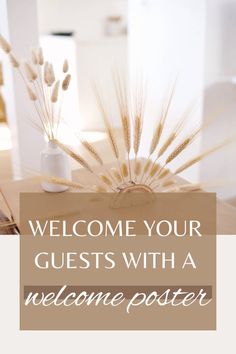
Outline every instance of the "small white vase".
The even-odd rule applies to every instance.
[[[42,175],[51,176],[71,180],[71,171],[68,157],[53,141],[48,141],[46,149],[41,152],[41,171]],[[57,184],[46,182],[42,182],[41,185],[44,191],[51,192],[61,192],[65,191],[70,187]]]

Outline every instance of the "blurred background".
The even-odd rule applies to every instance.
[[[94,81],[98,82],[107,103],[114,127],[119,131],[120,125],[112,78],[112,72],[117,69],[121,72],[132,92],[143,79],[146,95],[144,134],[142,142],[141,156],[147,154],[151,135],[160,110],[161,101],[168,88],[176,81],[174,99],[167,122],[167,134],[176,123],[182,113],[191,102],[195,102],[196,107],[184,132],[189,132],[194,127],[212,121],[212,124],[204,129],[199,138],[177,159],[176,164],[180,165],[189,158],[224,140],[236,135],[236,0],[33,0],[0,0],[0,31],[11,43],[18,57],[29,58],[30,49],[42,45],[46,58],[59,70],[65,57],[69,60],[72,77],[72,84],[64,102],[63,113],[67,123],[61,129],[60,135],[64,142],[74,145],[79,144],[68,127],[84,136],[103,153],[106,161],[111,161],[112,157],[103,144],[106,139],[104,128],[92,88]],[[5,57],[1,52],[0,63],[0,180],[24,178],[27,169],[39,170],[39,155],[44,145],[44,138],[28,124],[25,118],[26,113],[31,109],[20,78],[13,71]],[[236,154],[236,144],[231,144],[184,173],[183,177],[192,182],[201,181],[228,182],[228,187],[219,188],[218,195],[234,204],[236,196],[235,178]],[[72,168],[79,168],[73,164]]]

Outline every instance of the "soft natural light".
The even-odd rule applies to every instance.
[[[72,127],[70,127],[66,124],[62,122],[60,127],[59,128],[57,138],[63,143],[67,145],[73,146],[77,146],[80,144],[80,140],[85,140],[89,142],[90,143],[94,143],[105,139],[106,137],[106,133],[101,131],[93,131],[75,132]]]
[[[0,126],[0,151],[8,150],[12,148],[11,136],[9,127],[4,123],[1,123]]]

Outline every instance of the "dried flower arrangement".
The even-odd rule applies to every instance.
[[[13,67],[17,69],[26,87],[30,99],[34,107],[37,119],[31,118],[31,122],[36,129],[45,134],[48,140],[51,141],[57,137],[58,129],[62,118],[61,115],[64,93],[68,89],[71,79],[71,75],[68,73],[69,69],[68,61],[65,60],[62,67],[62,72],[63,76],[61,81],[55,77],[53,65],[44,59],[42,47],[32,51],[30,59],[22,64],[16,57],[12,51],[11,45],[6,40],[3,36],[0,35],[0,46],[4,52],[8,55],[10,61]]]
[[[101,155],[89,142],[82,140],[83,146],[95,161],[100,165],[103,172],[98,175],[92,166],[79,154],[70,147],[59,141],[56,135],[60,118],[60,108],[56,115],[54,105],[58,100],[60,82],[56,81],[52,65],[44,61],[41,49],[32,52],[31,62],[25,63],[26,78],[22,73],[19,63],[12,53],[10,44],[0,35],[0,47],[8,54],[13,67],[18,69],[26,85],[30,98],[33,102],[42,126],[35,123],[36,128],[44,131],[48,139],[52,141],[81,166],[94,176],[97,182],[93,187],[54,176],[41,176],[40,179],[54,184],[62,185],[87,192],[115,192],[119,193],[142,192],[190,192],[199,191],[204,187],[204,183],[179,185],[174,177],[197,163],[211,153],[223,147],[228,141],[222,143],[190,159],[171,172],[169,166],[180,154],[192,144],[202,130],[203,126],[199,126],[179,141],[179,136],[190,113],[190,107],[186,110],[166,139],[162,139],[174,93],[173,87],[164,101],[160,116],[153,131],[147,158],[143,164],[143,158],[139,157],[144,121],[144,97],[142,89],[135,99],[134,109],[132,109],[127,91],[118,74],[114,77],[116,95],[123,135],[123,141],[127,158],[122,162],[120,155],[120,151],[115,134],[99,91],[95,88],[98,105],[102,115],[109,144],[114,157],[115,166],[108,170],[104,163]],[[61,86],[62,93],[67,90],[70,80],[67,60],[63,66],[64,79]],[[160,159],[165,162],[160,163]]]
[[[80,155],[68,146],[57,140],[54,140],[61,149],[90,173],[94,176],[94,180],[99,182],[92,186],[77,183],[60,179],[43,176],[43,178],[54,183],[63,184],[82,191],[95,192],[99,193],[108,192],[122,193],[139,192],[194,192],[201,191],[203,187],[213,184],[208,182],[192,184],[186,183],[179,184],[174,177],[194,165],[210,154],[224,146],[233,140],[227,140],[212,148],[190,159],[178,167],[174,171],[170,171],[169,166],[180,154],[192,144],[204,127],[203,125],[196,128],[182,138],[179,138],[184,126],[190,115],[192,107],[188,107],[175,126],[166,138],[162,139],[166,126],[166,122],[173,97],[174,89],[169,93],[163,103],[163,108],[152,135],[149,148],[149,153],[146,159],[139,156],[141,141],[143,136],[144,114],[144,99],[142,89],[137,96],[135,102],[135,107],[132,111],[131,106],[125,86],[121,83],[121,79],[118,75],[114,81],[122,129],[123,141],[126,153],[125,161],[120,156],[120,151],[114,130],[109,120],[100,92],[95,87],[95,92],[100,110],[103,117],[108,142],[114,158],[115,166],[108,170],[103,161],[102,157],[94,147],[86,141],[82,141],[83,146],[94,160],[100,165],[102,172],[98,175],[93,167]],[[163,162],[160,161],[161,157]]]

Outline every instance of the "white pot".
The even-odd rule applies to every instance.
[[[71,180],[71,171],[68,157],[53,141],[48,141],[46,149],[41,152],[41,174],[43,175],[52,176],[60,178],[67,179]],[[46,182],[42,182],[41,185],[44,190],[48,192],[61,192],[65,191],[70,187]]]

